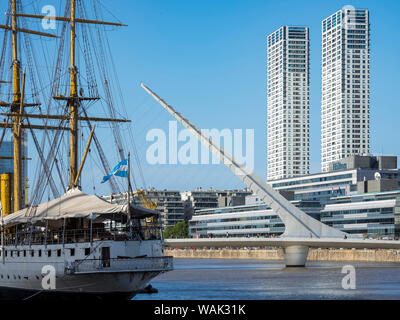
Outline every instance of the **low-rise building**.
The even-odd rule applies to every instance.
[[[375,237],[388,237],[390,238],[399,237],[400,227],[400,190],[394,190],[372,193],[366,193],[334,198],[332,203],[326,205],[320,214],[321,222],[345,232],[362,236]]]
[[[189,221],[193,215],[197,210],[245,204],[245,196],[252,194],[247,190],[203,190],[200,188],[194,191],[187,191],[182,193],[177,190],[156,190],[155,188],[142,190],[143,195],[150,201],[157,203],[157,209],[161,214],[161,220],[163,228],[168,226],[172,226],[181,221]],[[127,201],[127,193],[114,194],[103,196],[104,200],[114,203],[123,203]],[[136,204],[143,204],[141,199],[135,191],[131,195],[131,200]]]
[[[396,173],[387,169],[376,171],[360,171],[369,169],[359,168],[351,169],[345,173],[351,175],[352,180],[349,194],[341,194],[333,196],[323,202],[307,199],[296,199],[296,191],[278,190],[283,196],[311,216],[330,226],[351,234],[370,237],[400,238],[400,191]],[[190,222],[190,234],[194,237],[248,236],[277,236],[284,232],[284,226],[281,220],[271,209],[267,207],[257,195],[246,196],[246,204],[241,206],[198,210]],[[370,180],[365,177],[360,182],[355,179],[361,172],[368,173]],[[335,179],[326,179],[324,183],[335,183]],[[338,174],[330,176],[338,178]],[[322,179],[317,182],[322,184]],[[318,183],[314,181],[309,183]],[[389,174],[393,175],[388,178]]]
[[[145,197],[153,202],[157,203],[157,209],[161,214],[161,221],[163,228],[175,225],[177,222],[184,221],[184,206],[182,201],[180,192],[175,190],[163,190],[149,189],[147,190],[142,190]],[[127,201],[127,193],[120,194],[113,194],[102,197],[106,200],[113,203],[122,203]],[[132,201],[136,204],[142,204],[142,200],[134,190],[131,195]]]
[[[218,202],[218,207],[237,206],[246,204],[246,197],[252,195],[252,192],[248,189],[245,189],[241,190],[217,190]]]
[[[181,196],[180,191],[174,190],[161,190],[152,189],[148,190],[143,190],[146,197],[157,204],[157,210],[161,212],[161,219],[163,228],[169,226],[173,226],[177,223],[185,220],[184,211],[184,205]]]
[[[212,189],[206,190],[199,188],[194,191],[186,191],[181,194],[182,200],[183,201],[191,206],[194,212],[204,209],[221,207],[232,206],[244,205],[246,196],[250,195],[253,193],[247,189],[241,190],[216,190]]]
[[[181,193],[181,199],[192,207],[195,213],[198,210],[210,208],[218,208],[218,196],[216,191],[211,189],[209,190],[202,190],[202,188],[198,188],[197,190],[193,191],[186,191]]]
[[[334,202],[336,197],[354,194],[358,193],[358,183],[364,181],[375,180],[377,173],[382,180],[394,180],[400,189],[400,171],[397,167],[397,157],[383,156],[378,157],[370,156],[351,156],[336,162],[330,165],[331,171],[295,177],[287,179],[273,180],[268,182],[273,188],[279,191],[295,191],[295,200],[306,200],[319,201],[323,204]]]
[[[285,228],[281,219],[265,204],[254,203],[240,206],[198,210],[189,222],[189,230],[190,236],[194,238],[215,237],[242,237],[247,236],[252,237],[256,236],[265,237],[271,237],[278,236],[284,232]],[[292,203],[304,211],[319,220],[319,213],[321,209],[319,201],[292,201]]]

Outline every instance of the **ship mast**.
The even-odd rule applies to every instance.
[[[17,15],[16,17],[17,9],[17,0],[12,0],[12,34],[13,56],[13,102],[11,107],[11,111],[13,115],[13,125],[12,129],[13,145],[13,195],[13,207],[15,212],[21,209],[21,200],[22,192],[21,181],[22,166],[21,134],[21,130],[19,130],[20,117],[18,115],[20,110],[19,109],[21,103],[20,80],[20,62],[18,58]],[[21,111],[23,112],[24,107],[22,103]]]
[[[17,0],[12,0],[12,27],[8,26],[0,25],[0,28],[13,31],[13,83],[14,87],[13,92],[13,101],[11,105],[12,116],[13,122],[12,126],[14,143],[14,186],[13,190],[14,208],[14,212],[21,209],[21,161],[22,157],[21,140],[21,128],[52,130],[70,130],[70,144],[69,157],[70,162],[69,173],[70,179],[68,189],[70,189],[78,187],[79,178],[78,174],[78,127],[79,121],[124,122],[130,122],[130,120],[124,119],[85,117],[79,116],[79,109],[81,101],[99,100],[99,97],[82,97],[78,95],[78,69],[76,65],[76,24],[80,23],[104,25],[115,26],[127,26],[119,23],[76,18],[76,0],[70,0],[70,17],[59,17],[55,16],[49,17],[53,20],[66,22],[70,22],[70,92],[68,97],[60,95],[53,97],[56,100],[62,100],[66,101],[69,108],[69,115],[37,115],[24,113],[23,106],[33,106],[21,102],[20,67],[17,51],[17,32],[24,32],[44,36],[57,37],[53,35],[41,32],[17,28],[17,17],[44,19],[49,19],[48,16],[32,14],[17,13]],[[22,117],[31,118],[69,120],[70,127],[56,127],[33,125],[26,125],[22,123]],[[11,127],[6,123],[0,123],[0,127],[7,128]]]
[[[71,77],[70,98],[69,102],[70,106],[70,169],[70,183],[69,188],[74,188],[78,186],[75,183],[76,179],[78,164],[78,122],[77,117],[78,115],[79,101],[77,93],[77,68],[75,64],[75,41],[76,37],[75,28],[75,10],[76,0],[71,0],[70,32],[71,40],[71,54],[70,69]]]
[[[118,23],[100,21],[83,19],[76,19],[76,0],[71,0],[70,17],[69,19],[61,17],[55,17],[55,20],[62,21],[70,21],[70,96],[67,100],[69,105],[70,117],[70,150],[69,154],[70,160],[70,181],[68,189],[72,189],[78,187],[79,176],[78,175],[78,125],[80,120],[85,120],[89,121],[91,120],[98,121],[129,122],[128,120],[116,119],[101,119],[78,117],[79,113],[80,102],[83,100],[98,100],[98,97],[82,97],[78,96],[78,69],[76,65],[76,23],[81,23],[120,26],[125,26],[125,25]],[[60,97],[55,97],[55,99],[60,99]]]
[[[19,211],[22,207],[22,151],[21,144],[22,132],[21,128],[27,127],[22,124],[22,116],[25,106],[33,106],[36,104],[24,104],[23,97],[21,97],[21,80],[20,76],[21,72],[21,65],[18,53],[18,33],[22,32],[23,33],[33,34],[50,37],[55,37],[55,36],[47,33],[19,28],[17,21],[18,14],[17,11],[17,0],[11,0],[12,25],[0,25],[0,29],[12,31],[12,47],[13,61],[12,65],[13,69],[12,75],[13,93],[12,103],[2,103],[2,106],[10,107],[11,114],[7,114],[12,117],[12,124],[2,123],[1,122],[0,127],[12,129],[13,145],[13,190],[12,194],[13,204],[13,211]]]

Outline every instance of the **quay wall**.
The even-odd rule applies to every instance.
[[[236,249],[223,248],[215,249],[192,249],[186,248],[180,249],[165,248],[165,255],[172,256],[175,258],[189,258],[220,259],[243,259],[266,260],[283,260],[283,254],[281,249],[264,249],[260,248]],[[400,250],[382,249],[320,249],[310,248],[307,259],[309,261],[341,261],[378,262],[400,262]]]

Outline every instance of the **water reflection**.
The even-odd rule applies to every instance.
[[[259,299],[263,300],[278,299],[400,299],[400,264],[332,262],[308,262],[306,268],[285,268],[284,264],[280,261],[243,260],[207,259],[174,259],[175,270],[157,277],[150,283],[159,290],[159,294],[135,296],[134,300],[159,299],[211,299]],[[356,290],[343,290],[341,283],[345,274],[341,273],[342,267],[351,263],[356,269]]]

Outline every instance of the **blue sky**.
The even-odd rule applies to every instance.
[[[139,86],[141,80],[201,128],[255,128],[255,173],[265,179],[266,153],[266,35],[283,25],[306,25],[310,27],[311,85],[310,89],[311,115],[310,123],[311,147],[311,172],[320,171],[320,122],[321,72],[320,59],[321,20],[346,5],[369,9],[371,22],[371,153],[400,155],[399,135],[397,131],[400,113],[399,104],[396,95],[400,88],[398,78],[400,71],[398,59],[400,33],[397,25],[400,1],[354,1],[350,3],[345,1],[255,1],[224,0],[214,1],[151,0],[147,1],[116,1],[111,11],[130,26],[112,35],[116,49],[115,56],[120,72],[120,78],[133,124],[136,142],[142,155],[151,143],[145,141],[145,131],[154,128],[167,128],[168,121],[173,119],[157,103],[153,102]],[[229,188],[240,187],[241,183],[222,166],[147,166],[143,156],[142,161],[147,186],[185,190],[199,186]]]
[[[133,122],[133,130],[147,187],[187,190],[199,187],[225,188],[230,189],[243,187],[240,181],[222,165],[162,165],[152,166],[146,163],[145,154],[151,143],[145,141],[146,133],[153,128],[167,129],[172,117],[147,95],[140,85],[142,81],[201,128],[255,129],[255,173],[265,180],[266,169],[266,36],[283,25],[305,25],[310,27],[311,85],[310,89],[311,115],[310,123],[311,147],[311,172],[318,172],[320,168],[320,129],[321,67],[320,48],[322,19],[346,5],[369,9],[371,22],[371,152],[375,154],[387,154],[400,155],[400,141],[398,131],[400,112],[398,100],[400,66],[398,57],[400,52],[398,20],[400,1],[329,1],[203,0],[139,0],[129,1],[101,1],[113,15],[130,26],[109,33],[116,67],[130,118]],[[102,173],[93,168],[89,170],[99,181],[84,175],[84,190],[90,191],[95,184],[98,193],[105,194],[111,192],[106,185],[100,185]],[[134,175],[138,177],[137,160],[133,159]],[[144,184],[137,178],[138,187]]]

